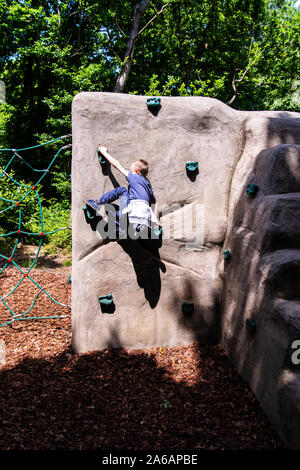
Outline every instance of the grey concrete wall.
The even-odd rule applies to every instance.
[[[103,93],[81,93],[75,97],[72,110],[73,128],[72,202],[73,248],[72,302],[73,334],[74,349],[81,352],[101,348],[123,346],[127,348],[189,344],[198,338],[208,339],[216,336],[218,321],[218,302],[219,292],[217,265],[226,228],[228,197],[228,190],[234,165],[241,152],[243,143],[240,134],[240,120],[231,109],[216,100],[199,98],[162,98],[162,106],[156,117],[147,109],[146,97]],[[150,162],[149,178],[161,207],[173,207],[172,212],[163,217],[164,234],[163,245],[153,257],[136,242],[125,244],[103,240],[97,230],[93,231],[85,221],[82,209],[86,198],[98,198],[105,192],[113,188],[113,184],[126,185],[125,178],[115,170],[109,175],[104,174],[98,161],[96,150],[99,143],[105,144],[111,152],[127,169],[136,158],[143,157]],[[180,216],[194,219],[197,207],[202,210],[204,225],[199,227],[197,233],[174,233],[181,223]],[[115,300],[116,309],[113,315],[102,314],[97,297],[111,292]],[[199,161],[200,171],[194,182],[188,178],[185,168],[186,161]],[[182,301],[194,302],[195,310],[189,319],[182,314],[181,305]],[[194,242],[196,237],[206,244],[193,250],[186,242]]]

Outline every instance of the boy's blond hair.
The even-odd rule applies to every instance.
[[[147,176],[149,169],[149,163],[145,160],[141,158],[142,159],[138,159],[135,161],[134,162],[135,167],[138,169],[143,176]]]

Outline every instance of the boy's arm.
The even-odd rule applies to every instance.
[[[108,160],[110,164],[118,170],[126,177],[128,176],[128,171],[114,158],[108,153],[107,148],[103,146],[99,146],[99,150],[104,157]]]

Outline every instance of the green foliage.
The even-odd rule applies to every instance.
[[[22,230],[26,231],[30,231],[30,226],[29,222],[33,214],[39,214],[39,209],[38,200],[35,192],[30,190],[33,183],[22,180],[18,180],[17,182],[25,186],[18,186],[7,177],[3,175],[0,180],[1,191],[0,196],[4,199],[0,199],[0,212],[12,205],[13,207],[0,214],[0,228],[1,234],[13,232],[18,230],[19,214],[21,211],[22,225]],[[21,200],[29,191],[29,193],[21,203],[19,207],[14,204]],[[16,177],[15,173],[12,169],[8,174],[12,178]],[[40,196],[41,201],[44,200],[43,196]],[[40,228],[36,231],[40,232]],[[0,168],[0,173],[3,171]],[[2,200],[7,198],[7,201]]]
[[[71,188],[71,181],[70,174],[67,178],[65,173],[61,172],[57,172],[53,171],[51,175],[52,177],[52,186],[56,191],[57,199],[61,200],[61,203],[62,207],[69,208],[70,204]]]
[[[233,95],[232,80],[236,77],[238,93],[233,105],[239,109],[274,109],[282,105],[287,109],[299,109],[299,103],[295,102],[292,86],[299,77],[299,33],[300,27],[299,10],[288,0],[205,0],[197,3],[192,0],[158,0],[149,4],[140,27],[145,26],[162,6],[168,2],[167,8],[143,32],[136,42],[134,60],[126,89],[127,93],[154,95],[198,95],[215,97],[227,103]],[[68,0],[40,2],[0,0],[0,61],[2,65],[0,79],[5,82],[7,91],[7,105],[0,105],[0,145],[16,148],[42,140],[45,135],[51,138],[71,132],[71,102],[76,93],[83,91],[112,91],[122,63],[131,26],[134,2],[113,0],[85,1]],[[35,157],[37,163],[45,160],[45,151],[39,151]],[[70,170],[61,164],[59,170],[66,173]]]
[[[39,233],[42,231],[41,226],[41,216],[38,199],[36,193],[30,190],[33,183],[19,179],[17,182],[25,186],[19,186],[4,175],[0,180],[1,188],[0,211],[12,205],[13,207],[6,211],[0,214],[0,233],[4,234],[17,231],[19,227],[19,221],[21,216],[21,230],[32,233]],[[44,236],[44,245],[47,251],[51,253],[55,252],[57,247],[67,250],[71,250],[71,246],[72,240],[70,226],[70,210],[68,198],[65,202],[60,203],[53,199],[48,202],[48,206],[44,206],[47,202],[43,196],[39,195],[42,204],[43,232],[51,232],[63,227],[67,227],[68,229]],[[64,181],[62,173],[56,173],[53,178],[61,192],[68,195],[71,183]],[[22,241],[28,243],[35,244],[39,244],[39,237],[22,234]],[[13,235],[7,238],[1,240],[5,243],[14,240],[17,235]],[[17,177],[12,169],[8,174],[12,179]],[[18,207],[14,204],[22,199],[29,192]],[[39,190],[43,189],[39,186]]]
[[[261,1],[253,0],[246,2],[236,0],[224,2],[218,0],[200,3],[184,0],[172,3],[165,15],[155,25],[155,29],[146,31],[143,38],[143,44],[138,44],[135,56],[137,65],[132,66],[130,82],[133,86],[138,77],[134,75],[143,69],[143,92],[148,95],[185,96],[198,95],[216,98],[226,103],[234,96],[232,84],[234,77],[237,91],[233,106],[239,109],[276,109],[299,110],[299,104],[292,89],[299,76],[300,65],[299,44],[300,19],[298,10],[290,5],[289,1],[280,0],[275,2],[271,0]],[[157,48],[152,53],[154,40]],[[138,82],[134,92],[138,92]]]
[[[70,209],[67,208],[62,204],[52,200],[49,207],[43,207],[44,232],[49,232],[54,231],[60,228],[66,227],[66,230],[62,230],[50,235],[45,235],[44,240],[44,246],[48,253],[55,253],[57,248],[63,248],[66,250],[71,250],[72,243],[72,239],[70,227]],[[38,213],[33,213],[33,214],[29,221],[29,226],[32,232],[36,232],[40,231],[40,218]]]

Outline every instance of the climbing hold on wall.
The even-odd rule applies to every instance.
[[[92,230],[95,231],[98,223],[102,218],[101,216],[96,214],[96,211],[89,206],[85,205],[83,208],[84,216],[85,214],[86,223],[90,225]]]
[[[107,160],[98,149],[97,151],[99,163],[103,166],[107,163]]]
[[[189,172],[193,172],[194,173],[198,171],[199,167],[198,162],[187,161],[185,165],[186,166],[186,170]]]
[[[156,237],[158,237],[162,235],[163,231],[162,227],[160,226],[156,226],[153,228],[153,232]]]
[[[69,285],[72,281],[71,275],[70,274],[67,281],[67,285]]]
[[[198,162],[194,161],[195,162],[189,161],[187,161],[185,165],[186,171],[186,173],[189,179],[194,182],[199,172],[199,166]]]
[[[227,249],[223,251],[223,259],[225,260],[229,260],[231,257],[231,252]]]
[[[150,109],[157,108],[161,106],[161,101],[160,97],[153,97],[151,98],[147,98],[147,103],[148,109]]]
[[[248,319],[250,318],[246,319],[246,326],[247,330],[251,332],[255,332],[256,330],[256,322],[252,319]]]
[[[246,188],[246,191],[247,195],[251,196],[255,196],[257,193],[259,189],[259,188],[256,184],[252,183],[249,183]]]
[[[189,315],[187,314],[192,314],[194,310],[194,303],[185,301],[183,301],[181,305],[182,311],[184,314]]]
[[[89,220],[93,220],[96,214],[93,214],[92,209],[89,207],[87,207],[86,204],[83,208],[83,210],[87,219]]]
[[[103,296],[99,296],[98,299],[98,301],[100,305],[102,313],[113,313],[115,310],[115,305],[114,303],[112,294],[109,293],[109,294]]]

